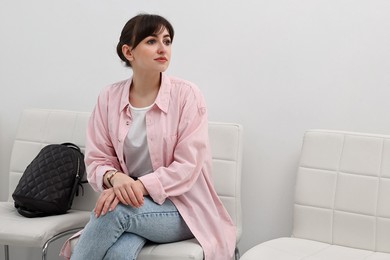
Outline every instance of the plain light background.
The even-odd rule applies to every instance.
[[[207,101],[210,120],[241,123],[245,130],[242,192],[244,233],[239,246],[242,254],[255,244],[280,236],[287,236],[291,233],[295,174],[304,130],[312,128],[320,128],[390,134],[390,0],[201,0],[195,1],[173,0],[117,0],[113,1],[93,0],[35,0],[0,0],[0,199],[6,201],[9,163],[13,139],[22,110],[28,107],[91,111],[101,88],[108,84],[130,77],[131,71],[123,67],[115,51],[121,29],[129,18],[141,12],[157,13],[166,17],[174,26],[176,33],[173,45],[173,55],[168,74],[190,80],[199,86]],[[40,259],[38,249],[11,248],[12,259]],[[59,244],[49,250],[50,259],[57,259]]]

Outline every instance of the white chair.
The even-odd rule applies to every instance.
[[[221,200],[235,223],[237,231],[237,244],[241,238],[242,232],[241,205],[241,170],[243,146],[242,142],[243,134],[242,126],[231,123],[225,123],[209,122],[209,134],[212,153],[213,171],[213,175],[214,185]],[[184,241],[172,243],[162,244],[147,243],[140,252],[137,260],[203,260],[203,251],[198,242],[194,239]],[[238,260],[240,256],[238,248],[236,247],[234,259]],[[71,243],[72,250],[77,241],[77,239],[73,239]],[[95,202],[90,200],[91,203]]]
[[[297,176],[295,196],[293,229],[292,236],[270,240],[253,247],[242,256],[240,260],[296,260],[300,259],[311,260],[390,260],[390,136],[325,130],[311,130],[306,132],[304,139]]]
[[[237,231],[237,244],[241,238],[242,232],[241,205],[241,173],[243,145],[243,130],[241,125],[229,123],[225,123],[209,122],[209,135],[212,153],[213,170],[212,175],[215,188],[221,200],[235,223]],[[137,260],[203,260],[203,250],[195,239],[180,242],[165,244],[147,244],[141,251]],[[240,257],[238,248],[236,247],[234,259],[238,260]]]
[[[81,229],[88,222],[91,208],[90,204],[82,200],[88,197],[90,198],[96,195],[88,185],[84,185],[84,189],[85,197],[80,196],[75,198],[72,208],[67,214],[40,218],[26,218],[18,214],[13,204],[12,194],[25,168],[45,145],[52,143],[72,142],[83,148],[84,144],[85,129],[89,114],[84,113],[60,111],[38,110],[30,109],[23,112],[16,135],[13,146],[10,164],[9,181],[9,199],[5,202],[0,202],[0,244],[4,244],[5,260],[9,260],[9,246],[38,247],[42,248],[42,259],[46,259],[47,248],[51,242],[62,237],[73,233]]]

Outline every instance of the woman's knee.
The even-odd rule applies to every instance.
[[[119,227],[120,229],[124,229],[127,227],[128,219],[134,214],[133,210],[129,207],[124,205],[119,204],[111,211],[110,211],[105,214],[98,217],[95,216],[93,212],[91,213],[90,220],[88,224],[90,226],[98,230],[103,230],[108,228],[109,229],[115,227]]]
[[[118,239],[109,249],[106,254],[104,258],[104,260],[119,260],[117,259],[126,260],[135,260],[137,257],[139,252],[142,248],[146,242],[146,239],[135,234],[124,232]]]

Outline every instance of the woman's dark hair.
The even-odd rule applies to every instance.
[[[140,14],[130,19],[128,22],[127,22],[122,30],[118,45],[117,46],[117,53],[121,60],[125,62],[127,67],[131,67],[130,63],[123,54],[122,50],[122,46],[126,44],[133,49],[137,47],[140,42],[147,37],[160,32],[166,28],[169,34],[172,42],[174,35],[174,30],[171,24],[165,18],[158,15],[148,14]]]

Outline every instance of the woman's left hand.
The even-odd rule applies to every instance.
[[[116,197],[118,198],[120,202],[126,205],[130,205],[130,206],[139,208],[143,205],[144,201],[144,195],[147,195],[147,191],[141,181],[135,180],[129,176],[125,174],[116,174],[114,178],[111,180]]]

